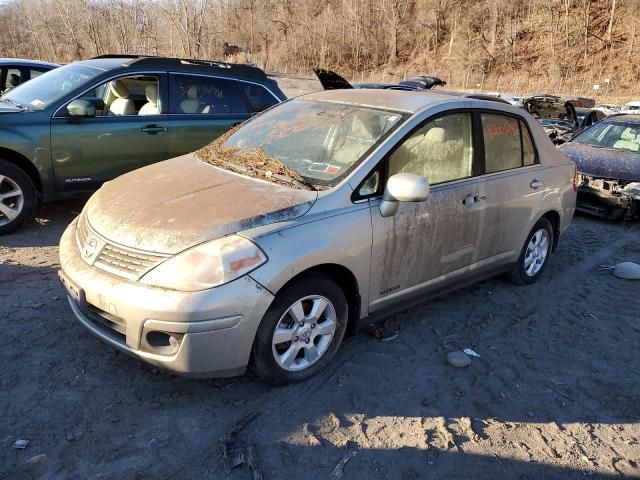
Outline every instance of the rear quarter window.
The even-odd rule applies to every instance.
[[[239,83],[239,85],[246,97],[250,106],[251,112],[254,113],[260,112],[278,103],[278,100],[268,91],[262,86],[253,84],[243,83]]]

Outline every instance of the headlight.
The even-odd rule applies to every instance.
[[[139,281],[148,285],[182,291],[197,291],[212,288],[227,283],[248,273],[266,262],[267,258],[260,248],[246,238],[236,235],[230,235],[189,249],[165,261],[143,276]]]

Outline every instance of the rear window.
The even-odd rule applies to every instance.
[[[514,117],[496,114],[488,114],[482,113],[481,117],[483,128],[483,134],[485,150],[485,173],[491,173],[513,169],[537,163],[535,149],[528,129],[521,120]]]

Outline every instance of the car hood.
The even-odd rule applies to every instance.
[[[156,253],[174,254],[205,241],[252,228],[299,217],[309,210],[317,198],[317,191],[298,190],[238,175],[207,164],[190,154],[136,170],[104,184],[100,190],[93,195],[87,204],[86,212],[89,223],[95,231],[110,241],[128,247]]]
[[[571,101],[565,101],[559,97],[550,95],[535,95],[537,96],[526,97],[521,100],[526,111],[538,119],[557,119],[562,115],[566,115],[573,128],[578,128],[578,121],[575,107]]]
[[[607,148],[602,148],[581,144],[574,142],[568,142],[559,147],[560,151],[576,163],[578,171],[586,175],[598,178],[613,179],[628,181],[640,181],[640,153]]]

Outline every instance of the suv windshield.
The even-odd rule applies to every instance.
[[[315,187],[334,185],[353,168],[382,140],[385,135],[400,124],[404,116],[400,113],[348,104],[295,99],[270,110],[199,151],[198,156],[205,161],[226,168],[240,163],[243,173],[273,181],[272,174],[284,175]],[[282,168],[273,168],[276,163]]]
[[[572,141],[576,143],[589,145],[597,147],[611,148],[621,150],[629,150],[635,152],[640,151],[640,124],[632,123],[607,121],[598,123],[594,125],[577,136]]]
[[[85,84],[105,71],[96,67],[78,64],[71,64],[52,70],[29,81],[13,89],[0,98],[19,105],[39,110],[43,109],[55,102],[73,90]]]

